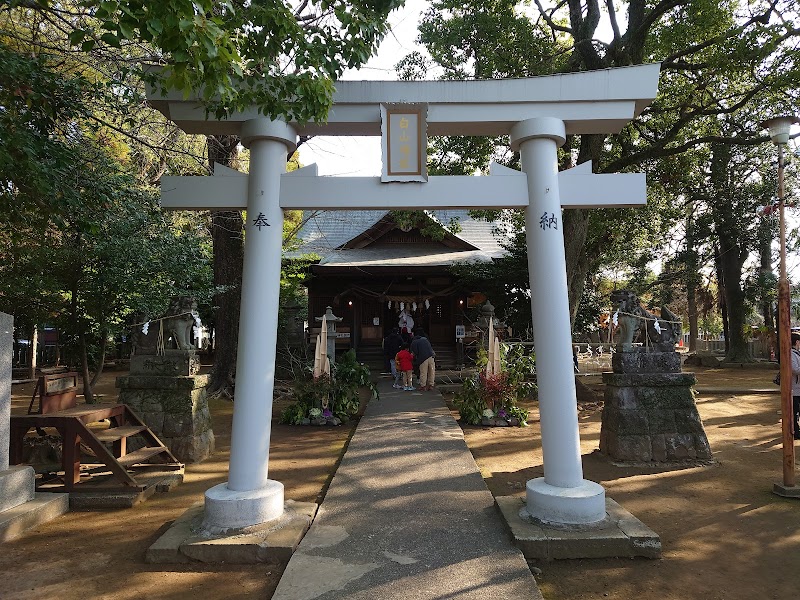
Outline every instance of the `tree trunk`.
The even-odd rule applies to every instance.
[[[696,352],[697,346],[697,340],[699,333],[697,308],[696,293],[696,284],[693,278],[687,283],[687,303],[689,327],[689,352]]]
[[[79,334],[82,376],[84,386],[83,386],[85,402],[88,404],[94,404],[95,402],[92,386],[89,375],[88,357],[85,333],[82,329]]]
[[[698,272],[699,268],[698,263],[698,257],[696,249],[694,203],[692,200],[687,206],[686,231],[686,264],[685,271],[689,328],[689,345],[688,349],[690,353],[697,351],[697,340],[699,333],[697,307],[697,290],[699,281]]]
[[[79,348],[81,363],[81,368],[84,391],[84,399],[87,404],[95,404],[93,393],[92,386],[89,375],[88,356],[84,320],[78,316],[78,294],[79,282],[82,271],[82,265],[78,264],[75,269],[71,292],[71,319],[79,341]],[[81,239],[80,233],[76,233],[76,249],[80,249]]]
[[[243,265],[243,235],[244,223],[241,211],[212,211],[212,229],[214,286],[224,286],[225,290],[214,297],[216,307],[214,323],[215,338],[214,359],[208,391],[210,395],[221,395],[233,399],[233,393],[237,353],[242,271]],[[212,172],[215,163],[233,167],[238,157],[238,138],[234,136],[208,136],[208,157]]]
[[[741,283],[742,268],[741,251],[738,245],[730,243],[728,239],[720,238],[720,255],[719,260],[725,283],[724,287],[726,320],[728,324],[726,335],[726,362],[752,362],[748,346],[748,338],[745,333],[745,295]]]
[[[729,348],[729,341],[727,313],[725,285],[724,273],[722,267],[719,247],[715,247],[715,268],[717,279],[717,303],[722,319],[723,333],[726,356]]]
[[[770,358],[773,353],[777,354],[777,341],[775,337],[776,327],[772,295],[764,290],[762,290],[761,312],[764,321],[762,339],[764,343],[764,358]],[[774,280],[774,274],[772,268],[772,256],[771,249],[772,237],[768,219],[764,219],[765,235],[759,234],[759,247],[761,282],[763,283]]]
[[[582,209],[563,210],[563,221],[566,268],[571,329],[574,324],[589,268],[589,255],[586,251],[586,242],[589,224],[589,211]]]
[[[98,363],[94,374],[91,380],[91,386],[94,387],[103,371],[107,347],[107,332],[105,328],[101,328],[101,337]]]
[[[566,270],[570,311],[570,323],[573,327],[588,274],[598,256],[601,256],[601,248],[593,248],[589,236],[589,230],[592,211],[584,209],[563,210],[563,220]],[[582,135],[576,164],[581,164],[587,161],[592,160],[593,172],[597,171],[605,140],[607,136],[603,135]],[[562,169],[571,166],[571,162],[568,160],[560,165]]]
[[[38,327],[33,324],[30,335],[30,341],[28,361],[29,379],[36,379],[38,345]]]

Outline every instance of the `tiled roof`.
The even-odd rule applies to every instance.
[[[389,211],[366,211],[317,211],[305,224],[297,236],[301,243],[299,249],[289,253],[289,257],[312,253],[325,257],[350,240],[356,237],[377,223]],[[429,211],[430,216],[444,225],[448,225],[456,219],[461,230],[455,235],[480,249],[482,254],[495,258],[503,255],[504,251],[494,233],[495,225],[489,222],[472,219],[466,210]],[[440,251],[432,250],[435,254]]]
[[[327,255],[320,261],[319,265],[327,267],[357,267],[394,266],[436,266],[451,265],[461,263],[482,263],[491,262],[491,257],[485,252],[478,250],[456,250],[444,247],[434,247],[422,245],[393,246],[373,247],[354,249],[335,250]]]

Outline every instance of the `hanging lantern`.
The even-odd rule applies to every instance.
[[[417,308],[417,304],[418,303],[414,302],[412,304],[412,312],[416,312]]]
[[[405,308],[405,306],[404,302],[400,302],[400,309],[402,312]]]
[[[430,308],[430,304],[429,299],[426,298],[424,302],[425,308],[428,309]]]
[[[392,306],[392,302],[390,299],[388,302],[388,307],[390,310]]]

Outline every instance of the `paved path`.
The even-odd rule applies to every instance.
[[[381,400],[371,402],[351,441],[312,526],[289,563],[272,600],[347,600],[542,599],[541,595],[521,553],[512,544],[458,426],[449,413],[439,393],[394,391],[385,380],[381,385]]]

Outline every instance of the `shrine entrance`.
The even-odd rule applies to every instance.
[[[527,481],[527,512],[542,521],[569,524],[597,523],[605,517],[605,493],[601,485],[583,479],[574,378],[561,211],[565,208],[640,206],[647,200],[644,174],[594,175],[588,162],[559,174],[557,150],[571,134],[617,133],[656,97],[660,64],[524,79],[489,81],[339,82],[327,123],[288,123],[266,119],[255,108],[214,121],[197,101],[176,93],[165,98],[150,93],[149,102],[188,133],[236,134],[250,151],[250,174],[215,168],[215,177],[162,177],[162,205],[178,209],[248,209],[229,480],[206,491],[204,527],[219,530],[238,528],[277,519],[284,513],[283,485],[268,476],[284,209],[349,210],[425,210],[480,208],[524,209],[535,343],[538,347],[537,366],[544,477]],[[286,155],[295,149],[298,135],[381,135],[385,161],[382,177],[317,177],[314,165],[285,174]],[[458,135],[509,136],[511,147],[520,153],[521,172],[492,164],[489,177],[427,177],[425,153],[428,135]]]

